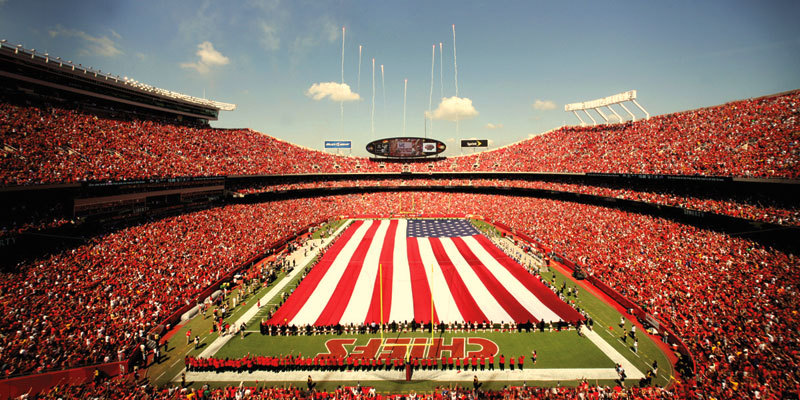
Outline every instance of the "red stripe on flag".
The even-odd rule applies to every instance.
[[[359,220],[351,224],[324,255],[320,261],[301,282],[289,298],[276,312],[268,322],[270,324],[282,325],[291,321],[306,302],[328,270],[331,265],[341,250],[351,238],[357,230],[364,222]]]
[[[462,256],[467,262],[487,289],[509,315],[518,323],[531,322],[538,322],[538,319],[529,312],[499,281],[478,258],[460,236],[451,238],[451,239]]]
[[[407,248],[414,307],[414,319],[418,322],[425,323],[430,322],[431,316],[431,304],[432,302],[430,288],[425,270],[425,267],[421,259],[417,238],[409,237],[407,240]],[[434,307],[434,322],[438,321]]]
[[[368,229],[364,237],[351,258],[346,269],[343,274],[326,306],[323,310],[314,324],[319,326],[338,324],[353,294],[353,290],[364,263],[365,256],[374,238],[376,232],[380,224],[380,221],[374,221]]]
[[[457,270],[448,256],[441,243],[439,238],[431,237],[427,239],[429,240],[434,255],[441,269],[452,296],[455,301],[461,315],[466,322],[483,322],[488,320],[470,293]]]
[[[381,320],[381,307],[380,303],[381,299],[381,273],[383,276],[382,282],[383,292],[383,323],[387,323],[390,314],[392,294],[393,254],[396,231],[398,224],[398,220],[391,220],[385,237],[383,246],[381,250],[378,273],[376,277],[371,303],[365,320],[365,324]]]
[[[572,322],[585,319],[582,315],[563,301],[551,290],[543,284],[540,280],[535,278],[520,265],[508,256],[482,235],[474,235],[475,238],[488,252],[547,307],[559,316],[563,321]]]

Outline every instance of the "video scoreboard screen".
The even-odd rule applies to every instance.
[[[410,137],[402,137],[400,138],[389,138],[376,140],[367,144],[366,149],[369,153],[379,156],[398,158],[413,158],[431,156],[442,153],[446,149],[446,145],[442,142],[434,139]]]

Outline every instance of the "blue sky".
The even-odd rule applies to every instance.
[[[47,1],[0,0],[0,39],[163,88],[239,105],[235,112],[222,112],[217,127],[249,127],[301,145],[321,149],[324,139],[353,139],[353,154],[365,155],[364,147],[370,139],[403,135],[403,84],[408,79],[405,135],[423,136],[431,86],[431,45],[436,45],[432,109],[455,94],[452,24],[456,27],[459,100],[469,99],[476,114],[459,122],[434,119],[428,134],[449,144],[448,154],[458,154],[457,138],[489,138],[494,148],[578,120],[562,110],[565,103],[589,100],[632,89],[638,90],[639,102],[654,115],[800,88],[800,1],[568,1],[511,1],[495,2],[439,1],[201,1]],[[346,27],[343,79],[351,91],[342,96],[360,99],[344,102],[343,121],[339,102],[326,97],[316,101],[309,89],[316,83],[334,82],[318,95],[341,89],[342,26]],[[374,120],[372,114],[372,57],[376,59]],[[360,84],[358,70],[358,45],[363,45]],[[438,42],[443,44],[441,81]],[[380,64],[385,68],[385,91],[381,81]]]

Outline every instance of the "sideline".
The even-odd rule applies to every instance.
[[[338,237],[341,232],[349,226],[352,220],[347,220],[331,235],[327,238],[321,240],[320,244],[315,251],[310,252],[308,256],[303,257],[298,263],[298,267],[294,269],[291,273],[287,275],[263,296],[260,299],[262,306],[261,308],[257,307],[258,301],[251,301],[251,308],[241,315],[231,326],[239,326],[252,320],[263,307],[268,307],[271,300],[281,292],[305,267],[312,260],[316,257],[320,250]],[[233,337],[237,335],[232,334],[228,334],[224,336],[220,336],[200,353],[197,357],[202,358],[211,357]],[[180,379],[180,374],[186,370],[184,366],[175,376],[172,380]],[[306,246],[302,246],[292,254],[302,254]],[[306,245],[309,245],[313,241],[309,241]]]
[[[644,377],[643,373],[637,368],[625,357],[615,349],[607,342],[598,335],[595,331],[587,329],[581,329],[581,333],[587,337],[591,341],[608,357],[615,363],[621,365],[626,372],[626,375],[632,379],[640,379]]]
[[[298,267],[296,268],[280,282],[276,285],[260,299],[262,307],[266,307],[268,303],[284,289],[299,273],[303,271],[306,265],[314,259],[321,248],[327,246],[331,241],[339,236],[340,232],[344,230],[350,223],[344,223],[331,236],[323,240],[316,250],[311,252],[298,263]],[[196,357],[201,358],[206,358],[213,355],[233,337],[237,335],[231,334],[227,334],[219,337],[213,342]],[[234,326],[240,326],[252,320],[260,309],[257,305],[257,301],[231,325]],[[305,249],[300,247],[294,254],[297,254]]]
[[[414,370],[413,375],[413,381],[461,382],[472,381],[475,375],[482,381],[568,381],[585,379],[598,380],[617,380],[619,377],[614,368],[532,368],[528,369],[478,371],[466,370]],[[405,371],[400,371],[372,370],[374,371],[293,371],[277,372],[267,371],[241,372],[186,372],[186,381],[205,382],[234,382],[245,381],[272,382],[305,381],[309,375],[316,381],[381,381],[400,380],[405,379]],[[641,372],[632,369],[627,379],[633,381],[641,378]]]

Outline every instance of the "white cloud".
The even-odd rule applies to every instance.
[[[502,123],[499,124],[489,123],[484,127],[491,130],[500,129],[504,128]]]
[[[356,93],[353,93],[348,85],[344,83],[330,82],[323,82],[319,83],[315,83],[306,91],[306,95],[318,101],[328,97],[333,101],[337,102],[354,101],[359,100],[360,96]]]
[[[124,54],[113,40],[106,36],[93,36],[82,31],[70,29],[65,29],[59,25],[49,31],[50,37],[54,38],[59,36],[70,37],[77,37],[85,42],[86,47],[80,51],[80,55],[98,55],[108,57],[113,57]],[[119,35],[112,31],[119,39]]]
[[[443,98],[435,110],[431,113],[426,111],[425,115],[429,118],[436,120],[440,120],[455,121],[469,119],[473,118],[479,114],[478,112],[472,104],[472,100],[468,98],[461,98],[453,96],[448,98]]]
[[[229,58],[223,55],[213,47],[212,43],[208,41],[204,41],[198,45],[198,49],[195,54],[200,58],[195,62],[180,63],[181,68],[194,69],[199,73],[204,74],[209,72],[211,67],[226,65],[230,62]]]
[[[325,16],[321,18],[318,22],[319,26],[321,30],[321,35],[326,38],[328,42],[335,42],[341,40],[341,27],[334,23],[330,17]]]
[[[119,40],[122,39],[121,35],[116,32],[115,30],[111,29],[109,29],[109,30],[114,37]]]
[[[535,110],[552,110],[556,108],[556,104],[553,101],[547,100],[536,99],[532,106]]]
[[[273,25],[271,25],[266,22],[262,21],[260,25],[262,35],[260,41],[265,50],[274,51],[280,49],[280,39],[277,33],[277,28]]]

